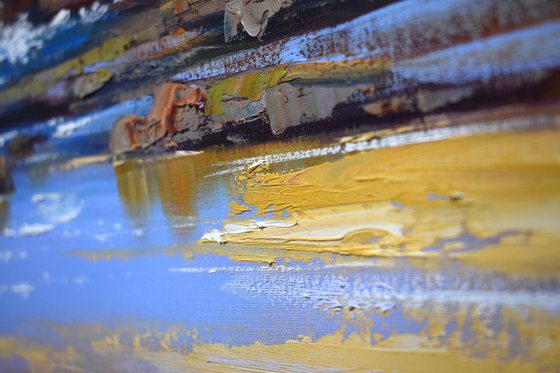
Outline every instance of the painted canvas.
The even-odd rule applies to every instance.
[[[0,372],[558,372],[560,368],[560,1],[542,0],[2,0],[0,4]]]

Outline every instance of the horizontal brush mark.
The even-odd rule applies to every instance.
[[[480,134],[527,130],[549,127],[556,119],[548,115],[537,115],[518,118],[498,120],[461,125],[395,134],[388,134],[377,137],[373,131],[370,135],[373,139],[365,140],[360,140],[361,137],[368,137],[368,134],[357,136],[351,140],[345,140],[342,144],[313,149],[274,154],[240,159],[233,161],[216,163],[217,167],[228,167],[227,169],[216,171],[204,177],[213,177],[236,173],[243,171],[252,163],[275,164],[299,160],[338,154],[349,154],[357,152],[416,144],[447,139],[455,137],[462,137]]]
[[[185,267],[171,268],[167,271],[190,274],[193,273],[205,273],[209,274],[218,273],[240,273],[253,272],[258,273],[267,272],[265,273],[274,272],[290,272],[309,271],[309,268],[298,266],[290,266],[279,265],[275,266],[230,266],[208,267]],[[315,269],[310,269],[313,271],[318,271],[319,267]]]
[[[328,310],[340,307],[347,309],[351,307],[364,311],[374,311],[377,305],[384,302],[392,302],[401,306],[419,307],[423,304],[437,304],[441,307],[457,304],[472,305],[483,305],[487,307],[497,307],[501,306],[537,308],[549,312],[555,312],[560,309],[560,289],[558,282],[535,281],[525,278],[519,279],[459,271],[460,276],[444,273],[418,272],[411,268],[405,273],[397,273],[398,269],[393,269],[391,273],[382,269],[373,275],[361,272],[343,274],[329,272],[326,268],[314,269],[296,268],[291,271],[267,269],[248,270],[244,268],[216,267],[218,268],[191,268],[183,273],[223,273],[240,274],[221,286],[222,290],[248,300],[266,302],[284,306],[288,305],[307,306]]]
[[[560,306],[558,282],[536,281],[520,276],[504,276],[482,272],[465,270],[455,266],[445,269],[420,271],[412,266],[389,270],[333,273],[293,273],[264,275],[239,274],[222,286],[221,290],[250,301],[280,307],[303,309],[312,308],[321,310],[335,317],[343,317],[345,329],[354,324],[359,328],[362,337],[391,330],[391,334],[410,334],[427,336],[440,347],[446,346],[461,351],[466,355],[478,354],[482,346],[490,345],[498,351],[532,360],[539,356],[531,347],[530,335],[545,339],[553,336],[558,325],[556,314]],[[497,335],[510,341],[522,335],[521,341],[513,342],[517,346],[514,350],[509,342],[502,344],[497,341]],[[538,331],[545,325],[552,328],[550,333]],[[545,351],[553,345],[543,346]]]
[[[542,309],[551,312],[557,312],[560,308],[560,298],[558,292],[534,291],[533,290],[525,292],[519,291],[514,291],[510,292],[501,290],[497,291],[461,291],[428,291],[411,295],[407,294],[401,294],[397,295],[393,298],[410,304],[427,302],[434,303],[457,303],[477,305],[482,305],[490,307],[508,306],[513,307],[528,307]]]
[[[559,281],[550,279],[537,280],[521,276],[507,276],[475,270],[449,263],[423,270],[418,267],[418,263],[400,261],[396,268],[378,268],[374,271],[367,270],[368,265],[375,262],[363,261],[353,262],[360,266],[365,265],[362,270],[347,272],[344,267],[310,266],[297,266],[291,271],[277,270],[273,267],[262,266],[250,271],[236,266],[212,268],[190,268],[183,273],[228,273],[234,275],[219,289],[252,302],[302,311],[311,308],[321,310],[333,317],[342,317],[344,328],[359,327],[361,337],[366,338],[371,334],[391,330],[390,335],[410,333],[420,336],[430,336],[431,341],[442,347],[450,343],[454,350],[460,349],[464,355],[476,354],[482,344],[490,343],[497,350],[502,352],[510,350],[510,345],[496,345],[496,335],[511,338],[523,335],[523,347],[510,353],[515,357],[522,351],[527,351],[523,359],[535,359],[535,350],[528,348],[531,342],[525,339],[534,333],[542,338],[548,338],[534,323],[554,329],[558,323],[553,315],[560,308]],[[451,337],[453,332],[462,335],[459,342]],[[372,347],[376,348],[377,344],[371,340]]]
[[[350,142],[345,144],[343,153],[351,153],[370,150],[395,147],[441,140],[457,137],[465,137],[480,134],[521,131],[535,129],[541,129],[549,127],[556,117],[552,117],[547,115],[539,115],[535,116],[528,116],[524,118],[513,118],[473,124],[431,129],[427,130],[401,134],[389,135],[378,139],[374,139],[367,141],[362,141]]]
[[[504,305],[515,307],[530,306],[554,312],[560,308],[560,283],[552,280],[535,281],[524,277],[515,278],[476,272],[460,269],[456,275],[447,270],[440,272],[422,272],[412,267],[405,270],[400,266],[396,268],[387,268],[373,263],[358,262],[354,264],[350,262],[336,265],[242,266],[192,267],[169,268],[169,272],[188,274],[213,274],[218,273],[237,274],[241,276],[226,282],[221,289],[252,300],[270,299],[285,304],[318,303],[331,299],[333,306],[341,303],[359,305],[361,309],[374,308],[376,304],[385,301],[401,302],[406,304],[429,303],[451,304],[455,303],[472,304],[482,304],[493,307]],[[379,268],[375,273],[358,272],[339,274],[347,268],[358,269]]]
[[[94,73],[101,69],[105,69],[119,71],[121,65],[129,64],[178,52],[184,49],[189,49],[193,41],[201,34],[197,32],[186,32],[179,35],[171,35],[165,36],[158,40],[144,43],[126,50],[123,55],[107,61],[100,61],[83,67],[83,73]]]
[[[51,231],[55,228],[55,224],[45,223],[35,223],[33,224],[24,224],[19,228],[18,235],[20,236],[41,235],[47,233]],[[6,230],[4,233],[4,235],[11,236],[10,231],[11,230]],[[6,235],[6,231],[9,233]]]
[[[252,266],[231,266],[209,267],[179,267],[167,269],[170,272],[187,273],[232,273],[255,272],[281,272],[323,272],[324,270],[335,269],[343,269],[350,268],[354,269],[375,268],[385,268],[392,267],[385,264],[380,264],[377,260],[368,262],[364,261],[353,261],[345,263],[329,264],[315,264],[306,266],[298,265],[282,265]]]
[[[178,351],[168,350],[152,354],[146,349],[137,349],[139,357],[161,368],[169,370],[207,372],[223,371],[240,372],[283,372],[287,371],[299,373],[320,371],[325,372],[342,372],[349,371],[370,372],[375,371],[428,372],[430,367],[436,366],[457,372],[494,371],[496,367],[506,370],[534,370],[548,365],[544,362],[556,361],[549,358],[539,362],[531,361],[503,361],[497,356],[484,360],[468,356],[463,352],[437,346],[427,338],[414,335],[395,335],[375,346],[371,346],[370,339],[354,334],[348,336],[342,330],[332,335],[326,336],[316,341],[304,336],[300,341],[289,341],[279,345],[265,345],[260,343],[244,346],[229,346],[221,344],[195,344],[191,352],[185,356]],[[110,343],[106,351],[110,351]]]
[[[459,42],[468,43],[486,36],[490,32],[496,33],[509,31],[527,24],[553,19],[560,13],[560,7],[545,1],[527,1],[509,2],[491,1],[483,3],[466,0],[449,1],[444,3],[437,1],[423,1],[411,0],[397,3],[372,12],[337,26],[261,46],[257,48],[228,55],[189,69],[174,76],[173,80],[184,82],[221,76],[282,64],[327,61],[372,57],[387,58],[397,61],[418,56],[435,50],[448,48]],[[494,18],[499,20],[497,24],[492,24]],[[527,12],[522,9],[532,9],[534,12]]]
[[[225,175],[235,173],[242,171],[246,169],[246,166],[237,166],[239,167],[230,168],[223,170],[218,171],[210,173],[206,175],[205,174],[205,178],[216,177]]]
[[[113,124],[119,117],[128,114],[135,113],[139,115],[147,114],[152,104],[153,100],[151,96],[145,96],[137,99],[125,101],[102,110],[79,117],[70,119],[58,118],[44,122],[38,123],[28,128],[23,128],[6,132],[0,136],[0,147],[18,135],[29,136],[42,135],[56,139],[71,138],[106,132],[110,131]]]
[[[228,241],[224,237],[227,235],[233,235],[246,233],[250,233],[256,230],[263,230],[266,228],[290,228],[297,225],[297,221],[279,221],[263,220],[261,221],[253,220],[249,222],[243,222],[243,224],[227,223],[224,226],[224,231],[222,232],[216,229],[210,229],[204,234],[200,240],[202,242],[215,242],[220,244],[224,244]],[[247,209],[248,212],[251,209]]]
[[[503,76],[514,75],[529,72],[538,72],[560,66],[560,51],[557,46],[560,35],[560,22],[553,22],[494,36],[467,44],[453,47],[408,60],[395,62],[391,69],[395,73],[406,79],[416,80],[423,83],[448,83],[455,84],[476,81],[481,81],[485,82],[496,76]]]
[[[321,157],[329,155],[338,154],[342,151],[342,147],[339,145],[332,145],[334,146],[305,150],[301,150],[290,152],[275,154],[266,154],[268,155],[241,159],[233,161],[216,163],[216,166],[227,166],[246,165],[250,165],[254,163],[271,164],[315,157]]]
[[[468,335],[459,333],[458,344],[451,338],[442,342],[438,331],[446,326],[435,323],[427,333],[404,333],[392,332],[385,335],[349,332],[344,327],[331,334],[316,338],[306,332],[296,339],[277,344],[265,344],[258,341],[240,346],[203,341],[198,331],[179,326],[146,331],[128,327],[116,330],[103,326],[80,325],[76,326],[65,325],[52,328],[52,334],[63,340],[65,348],[20,337],[4,337],[0,341],[6,352],[1,355],[8,359],[14,356],[15,350],[34,372],[61,367],[67,370],[88,370],[91,366],[102,367],[109,371],[115,370],[126,371],[132,366],[137,370],[154,371],[159,370],[209,372],[223,371],[240,372],[344,372],[349,370],[362,372],[383,371],[416,372],[430,372],[436,366],[459,373],[477,371],[537,371],[556,366],[558,359],[552,348],[555,339],[552,334],[525,329],[530,324],[505,311],[503,315],[507,324],[522,331],[521,337],[541,342],[529,347],[529,355],[504,354],[504,349],[518,347],[502,333],[499,340],[489,344],[488,336],[493,336],[494,331],[484,322],[473,327],[476,334]],[[538,322],[538,327],[557,327],[557,322],[543,322],[543,316],[533,312],[528,314]],[[463,311],[458,322],[465,322],[469,312],[476,314],[482,310]],[[443,312],[433,312],[445,322],[449,319]],[[473,345],[485,350],[482,355],[477,355]]]
[[[96,164],[100,164],[108,162],[112,159],[111,155],[107,154],[100,154],[96,155],[76,157],[64,163],[59,168],[63,170],[68,170],[77,168]]]
[[[388,269],[396,267],[396,263],[392,260],[388,260],[378,259],[371,261],[355,260],[347,262],[328,264],[323,265],[322,268],[327,269],[346,268],[353,269],[376,268],[381,268]]]
[[[79,129],[89,124],[94,120],[95,116],[85,116],[87,117],[80,118],[74,121],[65,122],[58,125],[57,124],[55,132],[53,135],[54,138],[63,138],[67,137],[74,132]]]
[[[216,273],[230,273],[253,272],[258,271],[252,267],[230,266],[226,267],[225,265],[221,267],[189,267],[171,268],[167,271],[171,272],[184,273],[186,274],[201,273],[211,274]]]

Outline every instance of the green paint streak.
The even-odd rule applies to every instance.
[[[206,114],[210,115],[215,114],[225,114],[221,104],[225,95],[241,97],[255,101],[260,99],[264,93],[266,89],[275,86],[287,74],[286,65],[282,65],[270,69],[248,74],[238,77],[226,79],[216,84],[209,90],[205,110]]]

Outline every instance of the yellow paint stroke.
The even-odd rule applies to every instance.
[[[553,315],[543,310],[525,306],[521,308],[504,306],[494,308],[483,303],[461,303],[450,312],[449,308],[435,302],[428,302],[419,307],[408,305],[403,306],[403,312],[406,318],[425,325],[417,336],[426,340],[422,347],[467,352],[472,356],[482,357],[488,361],[506,361],[511,358],[513,350],[523,351],[523,355],[530,360],[538,362],[549,368],[560,366],[560,355],[558,355],[556,346],[560,343],[560,320],[557,315]],[[502,327],[496,329],[493,323],[492,318],[500,320]]]
[[[168,1],[162,2],[159,9],[166,14],[173,14],[175,7],[176,0],[170,0]]]
[[[280,249],[266,248],[238,247],[233,250],[228,246],[207,244],[203,245],[197,244],[177,244],[165,249],[155,247],[135,249],[117,248],[91,251],[83,250],[74,250],[69,252],[70,255],[96,262],[103,260],[107,261],[116,260],[127,261],[132,258],[137,258],[143,256],[150,256],[165,255],[169,256],[178,255],[182,255],[185,260],[190,260],[200,255],[212,254],[227,257],[232,260],[238,262],[253,262],[274,265],[280,257],[284,263],[292,260],[300,262],[309,262],[313,260],[321,260],[325,263],[338,263],[341,259],[326,253],[304,252],[293,251],[287,256],[285,251]],[[352,258],[347,258],[347,260],[355,260]]]
[[[560,275],[560,263],[558,263],[556,250],[558,250],[557,244],[558,240],[557,235],[549,232],[531,232],[511,235],[506,237],[497,244],[489,245],[482,250],[478,251],[470,251],[455,253],[451,252],[451,257],[459,258],[467,263],[474,264],[479,267],[494,269],[504,272],[515,274],[539,273],[546,275]]]
[[[300,370],[306,372],[329,370],[345,370],[362,372],[381,371],[414,372],[433,372],[435,367],[443,371],[452,370],[456,372],[491,371],[507,371],[529,372],[535,369],[535,365],[518,360],[506,363],[494,360],[485,360],[466,357],[459,352],[442,349],[427,349],[421,347],[426,341],[413,335],[403,335],[391,338],[373,347],[369,343],[355,334],[344,340],[341,332],[326,336],[313,343],[303,337],[301,341],[289,341],[281,345],[265,345],[258,342],[251,346],[229,347],[219,344],[194,347],[193,351],[180,366],[200,372],[221,371],[253,371],[268,372]],[[167,356],[157,362],[162,365],[172,363],[176,359],[171,356]]]
[[[302,64],[291,65],[287,68],[287,72],[282,81],[289,81],[294,79],[309,80],[334,80],[360,78],[384,71],[387,71],[391,66],[391,61],[387,59],[355,59],[353,60],[345,60],[333,62],[313,62]]]
[[[197,180],[199,179],[197,167],[199,160],[197,154],[189,157],[186,161],[181,158],[169,158],[163,161],[158,162],[157,167],[150,167],[151,174],[156,177],[158,195],[167,220],[171,224],[174,217],[191,217],[198,216],[198,211],[195,204],[198,187]],[[154,194],[150,189],[147,193]],[[152,162],[149,166],[156,166]]]
[[[213,254],[222,256],[226,256],[233,261],[242,262],[251,262],[264,263],[272,265],[280,258],[284,261],[310,262],[314,260],[320,260],[326,263],[333,263],[337,260],[331,256],[333,255],[309,252],[300,252],[294,251],[287,254],[283,249],[267,248],[243,247],[237,247],[233,249],[227,246],[215,244],[206,244],[204,245],[196,244],[191,247],[185,248],[182,251],[185,257],[188,258],[202,254]]]
[[[67,348],[60,350],[37,343],[28,342],[23,338],[4,336],[0,336],[0,359],[3,359],[18,356],[24,358],[28,364],[31,372],[48,372],[57,367],[61,368],[67,365],[76,362],[78,356],[72,346],[68,346]]]
[[[99,155],[89,156],[77,157],[72,159],[62,164],[59,168],[63,170],[69,170],[82,167],[100,163],[108,162],[111,158],[111,156],[107,154],[103,154]]]
[[[127,215],[133,222],[137,221],[144,222],[148,217],[150,209],[150,196],[148,188],[148,182],[146,176],[146,171],[141,162],[133,162],[125,162],[116,164],[114,168],[117,182],[117,186],[120,198],[123,202]]]
[[[222,80],[209,89],[205,109],[206,114],[210,115],[215,114],[225,114],[222,105],[222,101],[225,96],[243,97],[253,101],[259,100],[265,92],[267,88],[277,85],[281,78],[285,76],[286,72],[286,65],[282,65],[272,68],[263,70],[258,72],[246,74],[233,78]]]
[[[281,83],[296,79],[304,81],[353,79],[360,79],[384,71],[390,67],[390,63],[385,60],[362,59],[356,60],[333,62],[318,62],[290,65],[283,65],[253,73],[241,74],[235,77],[222,80],[216,83],[209,90],[205,110],[206,114],[225,114],[221,104],[226,97],[238,97],[256,101],[260,99],[267,89]]]
[[[74,256],[84,258],[96,262],[102,260],[106,260],[119,259],[125,261],[132,257],[139,257],[143,255],[149,256],[152,255],[156,255],[160,253],[160,251],[155,249],[146,250],[130,249],[109,249],[105,250],[88,251],[84,251],[76,250],[69,253]]]
[[[60,80],[66,79],[81,75],[85,65],[93,65],[101,61],[111,61],[123,55],[132,42],[134,38],[126,35],[120,35],[105,41],[101,46],[94,48],[83,54],[75,58],[69,60],[52,68],[44,70],[27,78],[23,79],[21,83],[13,86],[0,93],[0,100],[9,102],[20,100],[29,95],[40,95]],[[102,82],[110,80],[109,72],[102,72],[95,76]]]
[[[233,220],[223,223],[246,227],[247,232],[222,234],[223,244],[281,248],[311,251],[324,251],[348,254],[389,256],[408,255],[438,255],[423,250],[431,247],[437,249],[442,239],[457,240],[467,236],[480,241],[493,239],[495,248],[480,249],[467,254],[483,263],[487,257],[490,262],[502,261],[501,271],[509,268],[515,272],[560,274],[560,263],[558,259],[560,206],[560,131],[549,130],[538,132],[488,134],[373,150],[346,156],[342,159],[291,172],[268,171],[264,168],[241,175],[238,187],[246,204],[255,207],[258,214],[287,212],[290,219],[279,219],[286,225],[255,228],[255,221]],[[499,251],[514,250],[504,262]]]
[[[260,342],[242,346],[230,346],[218,343],[202,343],[197,331],[178,324],[162,330],[144,324],[140,331],[134,325],[112,330],[102,325],[65,325],[53,327],[53,331],[63,343],[64,347],[55,347],[44,340],[40,342],[7,336],[0,337],[0,358],[23,357],[35,373],[58,368],[73,371],[97,369],[120,372],[125,366],[148,367],[172,371],[221,372],[266,372],[297,371],[308,372],[334,370],[365,372],[378,371],[417,372],[433,372],[434,366],[443,371],[470,372],[530,372],[556,368],[560,362],[556,347],[560,341],[558,320],[538,311],[529,309],[521,313],[506,307],[500,311],[504,325],[496,335],[487,325],[488,319],[474,307],[465,307],[459,314],[420,307],[405,312],[415,320],[427,324],[419,334],[394,332],[387,337],[355,334],[345,335],[345,327],[316,340],[307,334],[281,344],[267,345]],[[443,339],[445,326],[452,321],[457,323],[455,330],[449,338]],[[474,334],[463,339],[460,333],[467,322]],[[511,358],[512,347],[516,344],[523,349],[523,354]],[[192,349],[184,345],[185,336],[193,341]]]
[[[230,204],[230,209],[231,213],[235,215],[239,215],[243,213],[251,210],[250,208],[244,205],[238,203],[237,201],[233,200]]]

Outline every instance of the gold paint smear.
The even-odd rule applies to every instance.
[[[231,248],[227,246],[214,244],[196,244],[191,248],[185,249],[182,251],[185,257],[189,259],[194,255],[201,254],[213,254],[222,256],[226,256],[230,259],[237,262],[249,262],[264,263],[272,265],[280,258],[284,261],[310,262],[314,260],[321,260],[326,263],[334,262],[334,259],[326,254],[322,255],[314,252],[292,251],[287,255],[285,251],[280,249],[270,248],[240,247]]]
[[[143,256],[155,256],[163,254],[169,256],[178,255],[182,255],[185,260],[190,260],[199,255],[214,254],[212,255],[226,256],[233,261],[240,262],[251,262],[262,263],[271,265],[277,262],[280,257],[284,263],[292,261],[305,262],[309,262],[315,260],[321,260],[326,263],[332,263],[339,262],[341,258],[334,258],[332,255],[313,252],[293,251],[287,256],[285,250],[270,248],[239,247],[233,248],[216,244],[193,245],[177,244],[165,249],[154,248],[144,249],[127,249],[119,248],[93,251],[77,250],[70,251],[69,254],[76,257],[96,262],[103,260],[107,261],[118,260],[126,261]],[[350,261],[354,258],[346,258]]]
[[[222,372],[265,372],[296,371],[309,372],[325,370],[366,372],[377,371],[420,372],[432,372],[435,366],[445,371],[464,372],[482,371],[487,372],[509,371],[514,372],[532,372],[546,364],[539,362],[532,362],[519,359],[502,361],[498,359],[479,359],[466,356],[459,351],[433,347],[427,339],[413,334],[394,335],[372,347],[369,341],[353,334],[345,339],[343,332],[339,331],[331,335],[325,336],[314,342],[308,337],[303,336],[297,341],[291,340],[279,345],[267,345],[257,342],[248,346],[229,346],[222,344],[195,344],[191,352],[185,353],[169,347],[178,338],[172,331],[158,337],[147,333],[135,335],[130,346],[123,345],[119,333],[114,334],[98,340],[90,340],[91,351],[78,353],[71,345],[64,350],[57,350],[50,346],[7,337],[0,339],[0,357],[23,356],[34,372],[50,371],[54,368],[65,368],[69,371],[94,368],[91,363],[100,363],[104,357],[117,363],[110,371],[118,371],[126,366],[126,362],[135,362],[140,368],[143,362],[149,362],[151,366],[171,371]],[[144,342],[155,337],[158,341],[157,350],[145,346]]]
[[[244,205],[240,204],[236,201],[232,201],[230,204],[230,210],[232,214],[237,215],[241,214],[245,212],[250,211],[250,208]]]
[[[72,251],[70,254],[74,256],[84,258],[94,262],[101,260],[105,260],[109,261],[113,259],[120,259],[125,261],[132,257],[138,257],[142,255],[155,255],[160,253],[154,250],[148,251],[119,249],[108,250],[88,251],[79,251],[81,250]]]
[[[223,233],[223,241],[229,244],[365,255],[436,255],[422,250],[432,247],[435,252],[443,239],[495,240],[494,246],[504,245],[518,252],[507,260],[517,261],[516,271],[523,267],[523,272],[557,274],[559,266],[551,264],[540,266],[545,261],[557,263],[560,240],[557,224],[560,216],[560,131],[549,130],[537,132],[487,134],[368,151],[294,172],[268,172],[265,168],[241,175],[238,190],[246,190],[243,196],[245,204],[255,206],[259,214],[274,213],[280,215],[283,211],[292,217],[286,221],[298,220],[294,227],[269,227],[236,234]],[[525,247],[513,247],[506,238],[512,235],[527,235]],[[468,254],[480,258],[493,251],[488,247]],[[235,220],[227,222],[252,227],[253,221]],[[532,255],[532,259],[522,266],[524,255],[519,253],[520,249]]]
[[[56,367],[62,367],[69,363],[74,362],[79,358],[74,348],[70,346],[63,350],[59,350],[37,343],[31,343],[22,338],[6,336],[0,336],[0,360],[16,356],[20,356],[24,358],[29,365],[31,372],[49,372],[55,370]]]
[[[369,75],[369,76],[386,71],[391,67],[391,61],[385,58],[379,59],[370,59],[365,59],[345,60],[333,62],[313,62],[302,64],[291,65],[287,68],[287,72],[282,81],[289,81],[294,79],[311,80],[334,80],[343,79],[362,78]]]
[[[503,306],[497,307],[480,302],[460,302],[453,305],[427,301],[420,306],[413,304],[403,304],[403,313],[407,319],[411,319],[425,325],[418,335],[429,340],[425,347],[446,349],[467,352],[471,355],[500,360],[508,359],[515,351],[523,351],[523,356],[546,364],[559,366],[560,362],[560,357],[556,352],[556,347],[560,342],[560,319],[557,314],[552,314],[545,310],[528,306]],[[511,293],[503,297],[516,298],[515,294]],[[500,327],[496,328],[496,320],[499,320]]]
[[[100,155],[89,156],[77,157],[72,159],[64,163],[60,167],[60,169],[65,170],[69,170],[82,167],[100,163],[108,162],[111,158],[111,156],[107,154],[102,154]]]
[[[141,346],[136,337],[133,345],[134,355],[150,362],[156,366],[179,371],[184,370],[202,372],[260,372],[297,371],[308,372],[327,370],[346,370],[362,372],[381,371],[416,372],[432,372],[434,367],[460,372],[483,371],[499,371],[532,372],[544,363],[540,362],[530,362],[519,359],[504,361],[497,359],[479,359],[466,356],[459,351],[436,347],[427,339],[416,335],[406,334],[392,336],[372,347],[369,341],[354,334],[345,339],[341,330],[331,335],[327,335],[314,342],[308,337],[303,336],[297,341],[291,340],[279,345],[266,345],[259,342],[248,346],[228,346],[221,344],[194,345],[192,351],[185,355],[179,352],[166,348],[158,352],[151,351]],[[118,341],[116,345],[109,340],[94,344],[97,352],[120,349]],[[162,348],[166,344],[162,341]]]
[[[485,250],[455,253],[451,253],[451,256],[483,268],[496,269],[502,272],[513,274],[529,274],[533,271],[546,275],[556,275],[560,274],[560,263],[557,259],[556,251],[559,247],[550,243],[557,242],[557,236],[549,233],[530,233],[526,234],[519,234],[506,237],[498,244],[486,246]]]
[[[56,325],[53,330],[67,347],[56,348],[45,341],[39,342],[6,336],[0,337],[0,359],[19,355],[26,359],[33,371],[49,371],[54,367],[90,370],[94,368],[118,371],[133,361],[137,367],[154,367],[168,371],[214,372],[219,371],[254,372],[346,370],[363,372],[370,371],[431,372],[435,366],[444,371],[452,370],[460,372],[481,371],[509,371],[518,372],[539,371],[556,367],[560,362],[556,349],[560,338],[558,318],[542,310],[530,308],[518,309],[505,306],[498,309],[501,326],[497,331],[490,325],[492,318],[481,304],[461,304],[459,309],[454,311],[429,303],[422,306],[408,306],[403,309],[404,317],[426,325],[418,334],[394,333],[384,339],[381,335],[374,336],[374,345],[368,333],[346,335],[344,326],[338,331],[315,340],[307,334],[274,346],[258,342],[243,346],[232,346],[216,343],[202,343],[196,329],[190,329],[180,324],[164,329],[143,326],[139,329],[133,325],[112,329],[96,324]],[[185,336],[193,341],[192,349],[183,343]],[[108,361],[116,365],[93,365]],[[448,325],[454,323],[455,327],[448,332]]]

